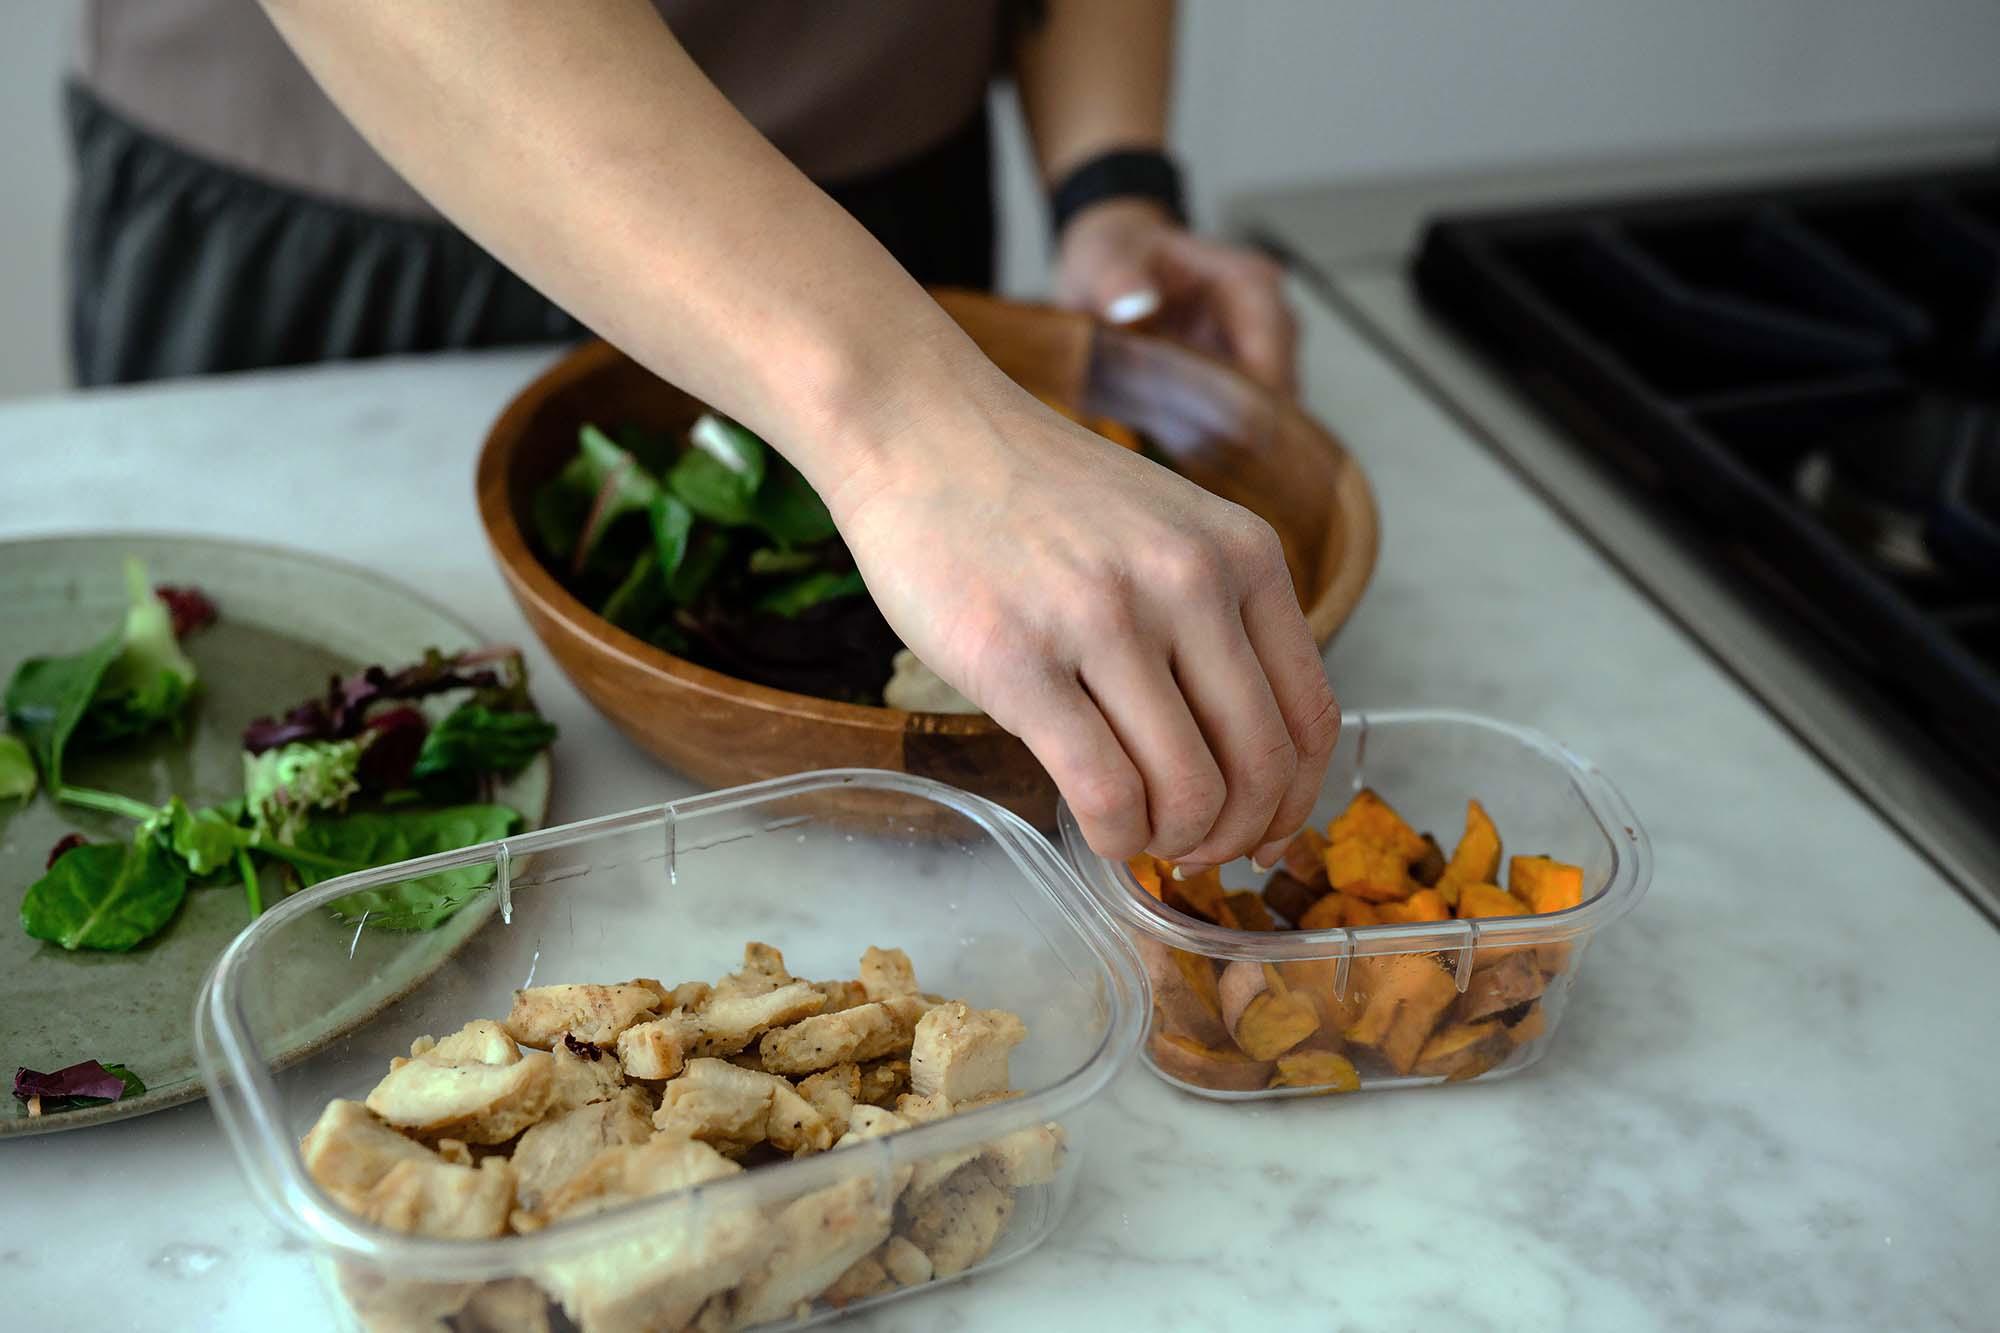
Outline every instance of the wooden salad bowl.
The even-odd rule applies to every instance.
[[[876,768],[924,775],[985,796],[1046,827],[1054,811],[1054,785],[1023,744],[983,716],[925,714],[828,700],[754,684],[687,661],[614,627],[566,590],[536,556],[528,536],[533,495],[572,456],[581,424],[610,421],[679,432],[693,422],[703,405],[600,341],[566,355],[516,396],[489,432],[479,460],[476,487],[482,522],[501,572],[534,631],[581,692],[634,742],[687,777],[719,787],[825,768]],[[1230,368],[1167,340],[1103,325],[1082,314],[946,290],[935,295],[991,358],[1023,386],[1074,411],[1138,428],[1185,476],[1262,516],[1278,532],[1310,628],[1323,648],[1351,614],[1372,572],[1378,545],[1378,511],[1358,463],[1331,433],[1291,403],[1264,390]]]

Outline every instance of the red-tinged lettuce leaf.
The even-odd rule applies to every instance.
[[[393,672],[375,665],[349,677],[331,679],[325,696],[303,702],[277,718],[258,718],[244,731],[243,746],[253,754],[297,741],[353,739],[368,726],[368,711],[378,703],[407,702],[456,689],[509,692],[518,689],[525,673],[520,669],[518,652],[509,648],[484,648],[450,656],[429,649],[420,662]]]
[[[117,1101],[129,1094],[138,1095],[145,1091],[143,1082],[122,1066],[115,1064],[107,1067],[93,1058],[49,1074],[20,1067],[15,1072],[12,1091],[15,1098],[24,1102],[35,1097],[43,1098],[43,1111],[68,1108],[49,1104],[53,1102],[73,1102],[80,1105]]]
[[[45,862],[45,870],[53,867],[64,854],[74,848],[87,845],[87,840],[81,833],[71,832],[56,842],[49,852]]]
[[[369,719],[366,730],[371,738],[359,757],[357,773],[364,791],[384,792],[401,788],[409,783],[420,754],[425,750],[430,729],[422,712],[412,707],[398,707],[378,714]]]
[[[178,639],[214,623],[218,616],[218,610],[214,602],[199,589],[191,586],[157,585],[154,590],[155,595],[167,606],[171,620],[172,634]]]

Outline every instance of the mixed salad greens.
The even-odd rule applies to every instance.
[[[163,727],[181,736],[201,682],[180,641],[215,620],[215,607],[195,589],[152,588],[140,563],[127,561],[128,608],[121,624],[78,653],[33,658],[18,666],[3,696],[9,733],[0,737],[0,799],[30,799],[40,787],[54,802],[128,817],[133,825],[128,841],[90,842],[74,832],[52,848],[44,875],[27,888],[19,913],[26,933],[69,950],[129,951],[169,926],[191,886],[233,878],[241,886],[250,918],[263,911],[266,866],[302,887],[361,869],[502,837],[519,827],[520,814],[487,798],[494,779],[516,773],[553,741],[556,729],[537,713],[527,693],[524,665],[512,649],[488,649],[451,655],[429,650],[419,662],[393,670],[378,666],[330,682],[326,694],[251,724],[244,733],[243,791],[235,800],[194,809],[176,795],[161,806],[65,781],[64,758],[75,749],[112,746]],[[487,877],[476,867],[337,900],[336,914],[377,928],[426,929],[446,920]]]
[[[628,425],[609,432],[589,423],[579,430],[578,453],[536,495],[532,516],[542,559],[573,593],[614,625],[667,651],[756,683],[853,702],[878,703],[901,644],[872,601],[824,503],[796,469],[749,430],[725,417],[709,412],[696,420],[683,439]]]

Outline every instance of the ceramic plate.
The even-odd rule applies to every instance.
[[[160,803],[176,792],[196,807],[241,795],[240,733],[247,722],[323,690],[329,677],[371,663],[396,664],[416,659],[427,645],[454,652],[481,642],[468,624],[411,592],[368,572],[299,551],[197,538],[132,535],[0,542],[0,683],[25,657],[80,649],[118,623],[125,605],[123,559],[141,558],[155,583],[194,584],[220,607],[220,622],[184,641],[204,686],[184,741],[161,735],[103,754],[74,751],[64,765],[70,781]],[[146,1094],[101,1106],[29,1118],[20,1103],[0,1093],[0,1136],[70,1129],[143,1114],[202,1096],[191,1048],[191,1015],[197,991],[217,953],[250,919],[240,885],[228,879],[191,889],[176,919],[157,937],[129,953],[68,952],[25,935],[17,908],[56,840],[73,830],[93,839],[129,836],[129,821],[56,805],[43,792],[30,801],[0,802],[0,1075],[21,1066],[50,1071],[84,1059],[124,1064],[145,1080]],[[350,970],[316,967],[311,952],[298,957],[277,1064],[288,1064],[359,1026],[440,966],[488,915],[469,909],[433,931],[411,933],[393,960],[357,992]],[[546,818],[551,768],[546,753],[494,794],[535,828]],[[265,900],[282,891],[267,871]]]

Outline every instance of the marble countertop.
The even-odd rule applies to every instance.
[[[846,1325],[884,1330],[1146,1327],[1162,1330],[1984,1328],[1999,1305],[2000,1051],[2000,939],[1936,874],[1509,474],[1327,310],[1302,293],[1309,403],[1362,457],[1379,493],[1386,533],[1376,582],[1328,661],[1349,706],[1455,705],[1544,729],[1601,763],[1650,829],[1658,868],[1649,898],[1593,946],[1550,1057],[1525,1075],[1497,1084],[1242,1109],[1171,1093],[1135,1064],[1104,1094],[1073,1212],[1045,1247],[1012,1267]],[[504,353],[243,377],[0,406],[0,537],[124,527],[196,531],[288,543],[373,566],[451,604],[496,638],[531,640],[488,560],[470,500],[472,460],[485,425],[544,356]],[[206,1106],[195,1104],[129,1123],[0,1144],[0,1280],[10,1327],[249,1330],[333,1328],[311,1262],[254,1208]],[[688,791],[600,721],[537,650],[538,695],[560,726],[554,819],[601,814]]]

